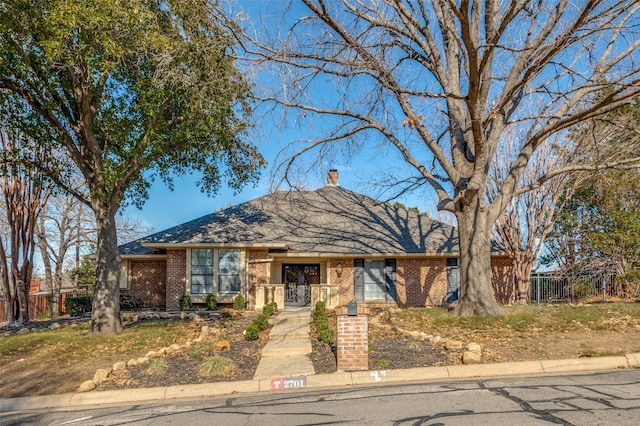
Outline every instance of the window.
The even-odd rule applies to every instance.
[[[218,289],[219,293],[239,293],[241,289],[241,250],[235,249],[218,249]]]
[[[395,279],[396,271],[396,264],[395,259],[377,259],[373,260],[367,259],[354,259],[354,295],[357,300],[361,302],[373,300],[385,300],[392,303],[396,301]]]
[[[191,278],[190,283],[191,285],[190,294],[208,294],[213,293],[213,249],[191,249]]]
[[[120,289],[128,289],[129,287],[129,281],[128,277],[129,267],[129,261],[127,260],[121,260],[120,265],[119,286]]]

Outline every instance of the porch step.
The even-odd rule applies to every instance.
[[[290,339],[304,339],[308,340],[310,331],[309,322],[304,323],[299,321],[293,322],[285,321],[283,322],[274,324],[270,332],[269,337],[270,340],[281,340],[285,338]]]
[[[262,349],[262,357],[297,355],[306,355],[312,352],[311,344],[309,339],[292,339],[287,338],[283,339],[279,339],[274,341],[270,340]]]

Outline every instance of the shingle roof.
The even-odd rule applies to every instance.
[[[150,254],[152,250],[144,246],[151,243],[154,248],[179,244],[243,244],[270,247],[281,247],[285,245],[290,253],[364,255],[371,254],[458,254],[457,232],[455,228],[432,219],[424,214],[420,215],[365,196],[337,186],[326,186],[314,191],[279,191],[199,218],[119,247],[122,255]]]

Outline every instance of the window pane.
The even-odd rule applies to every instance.
[[[213,293],[213,249],[191,249],[191,285],[190,294],[206,294]]]
[[[240,292],[241,288],[240,275],[219,275],[219,291],[222,293],[236,293]]]
[[[365,271],[364,275],[365,293],[365,300],[377,300],[385,298],[385,289],[384,264],[384,260],[365,260]]]
[[[220,249],[218,252],[218,291],[221,293],[237,293],[241,291],[241,250],[235,249]]]

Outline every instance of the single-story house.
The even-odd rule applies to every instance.
[[[314,306],[317,301],[326,301],[328,308],[343,305],[354,299],[361,303],[419,306],[438,305],[456,300],[459,288],[457,232],[455,228],[420,214],[362,195],[339,186],[337,170],[330,170],[326,186],[313,191],[279,191],[199,218],[120,246],[121,264],[121,291],[139,296],[148,308],[177,310],[180,297],[188,293],[193,303],[204,303],[207,294],[215,294],[218,303],[231,303],[237,295],[243,295],[249,309],[257,309],[274,300],[280,306]],[[502,251],[496,248],[491,265],[496,296],[499,301],[508,301],[512,287],[510,261]]]

